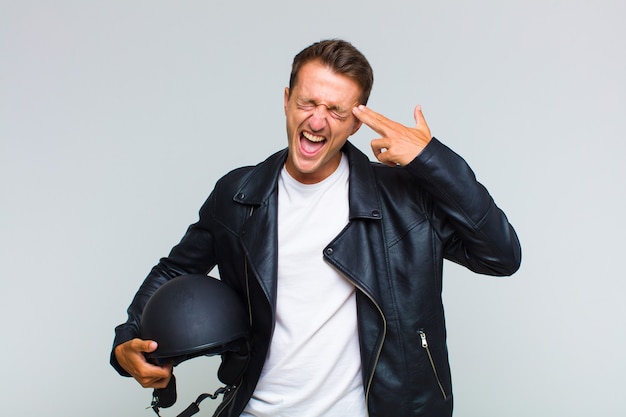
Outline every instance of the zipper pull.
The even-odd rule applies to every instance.
[[[422,347],[426,349],[428,348],[428,344],[426,339],[426,335],[424,331],[423,330],[419,330],[419,334],[421,339],[421,343]]]

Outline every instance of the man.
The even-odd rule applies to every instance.
[[[179,244],[153,268],[130,305],[128,322],[117,327],[111,363],[121,374],[134,376],[144,387],[163,388],[171,375],[171,367],[147,364],[143,353],[156,350],[156,342],[137,339],[140,314],[149,296],[164,282],[179,275],[207,273],[217,264],[222,280],[238,292],[248,307],[252,334],[251,360],[241,381],[217,409],[216,416],[451,416],[452,395],[441,294],[443,258],[449,259],[481,274],[510,275],[519,268],[521,250],[514,230],[463,159],[432,137],[419,106],[415,108],[415,128],[404,127],[365,107],[373,81],[372,71],[365,57],[346,41],[328,40],[311,45],[294,58],[290,83],[283,96],[289,146],[256,166],[237,169],[221,179],[201,209],[199,221],[191,226]],[[346,140],[364,123],[382,136],[370,143],[379,163],[373,163]]]

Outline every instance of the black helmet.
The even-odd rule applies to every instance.
[[[140,338],[144,340],[154,340],[159,345],[155,351],[145,354],[149,360],[156,363],[170,363],[175,366],[186,360],[200,356],[222,355],[222,363],[218,372],[218,378],[227,385],[214,394],[203,394],[189,407],[196,411],[190,414],[188,408],[182,415],[191,415],[198,411],[198,403],[207,397],[216,398],[218,394],[230,391],[239,380],[246,368],[249,357],[249,324],[247,311],[238,295],[228,286],[220,280],[204,275],[184,275],[170,280],[157,289],[145,305],[140,326]],[[167,388],[154,390],[152,407],[157,414],[159,407],[170,407],[176,400],[175,379],[173,375]]]

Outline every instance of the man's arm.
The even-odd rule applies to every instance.
[[[354,115],[379,134],[381,138],[372,141],[372,150],[379,161],[392,166],[402,166],[415,177],[421,189],[429,195],[435,206],[431,213],[431,222],[445,246],[445,257],[479,273],[493,275],[510,275],[518,269],[521,261],[521,249],[517,235],[504,214],[496,205],[486,189],[476,179],[472,170],[462,158],[430,135],[430,131],[424,119],[420,106],[416,106],[414,114],[417,125],[412,129],[389,119],[364,106],[353,108]]]
[[[213,243],[213,234],[210,228],[212,216],[213,193],[201,208],[199,221],[190,226],[179,244],[174,247],[166,258],[162,258],[156,266],[150,272],[135,295],[127,311],[128,316],[127,321],[115,328],[115,336],[110,357],[110,364],[123,376],[133,376],[144,387],[163,388],[167,383],[171,374],[171,367],[165,366],[156,366],[147,362],[144,353],[156,350],[156,342],[139,339],[139,330],[142,313],[147,302],[154,292],[162,285],[171,279],[181,275],[192,274],[206,274],[216,265]]]

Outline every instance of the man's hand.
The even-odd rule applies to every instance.
[[[143,354],[155,351],[157,348],[157,342],[135,338],[127,342],[121,344],[115,347],[114,353],[119,364],[145,388],[165,388],[172,374],[172,365],[155,365],[148,362]]]
[[[432,137],[421,110],[421,106],[417,105],[414,110],[414,116],[416,123],[414,128],[407,127],[401,124],[391,120],[363,105],[353,108],[353,114],[361,121],[383,137],[372,140],[371,145],[374,154],[379,161],[390,166],[404,166],[410,163],[426,146],[431,141]]]

